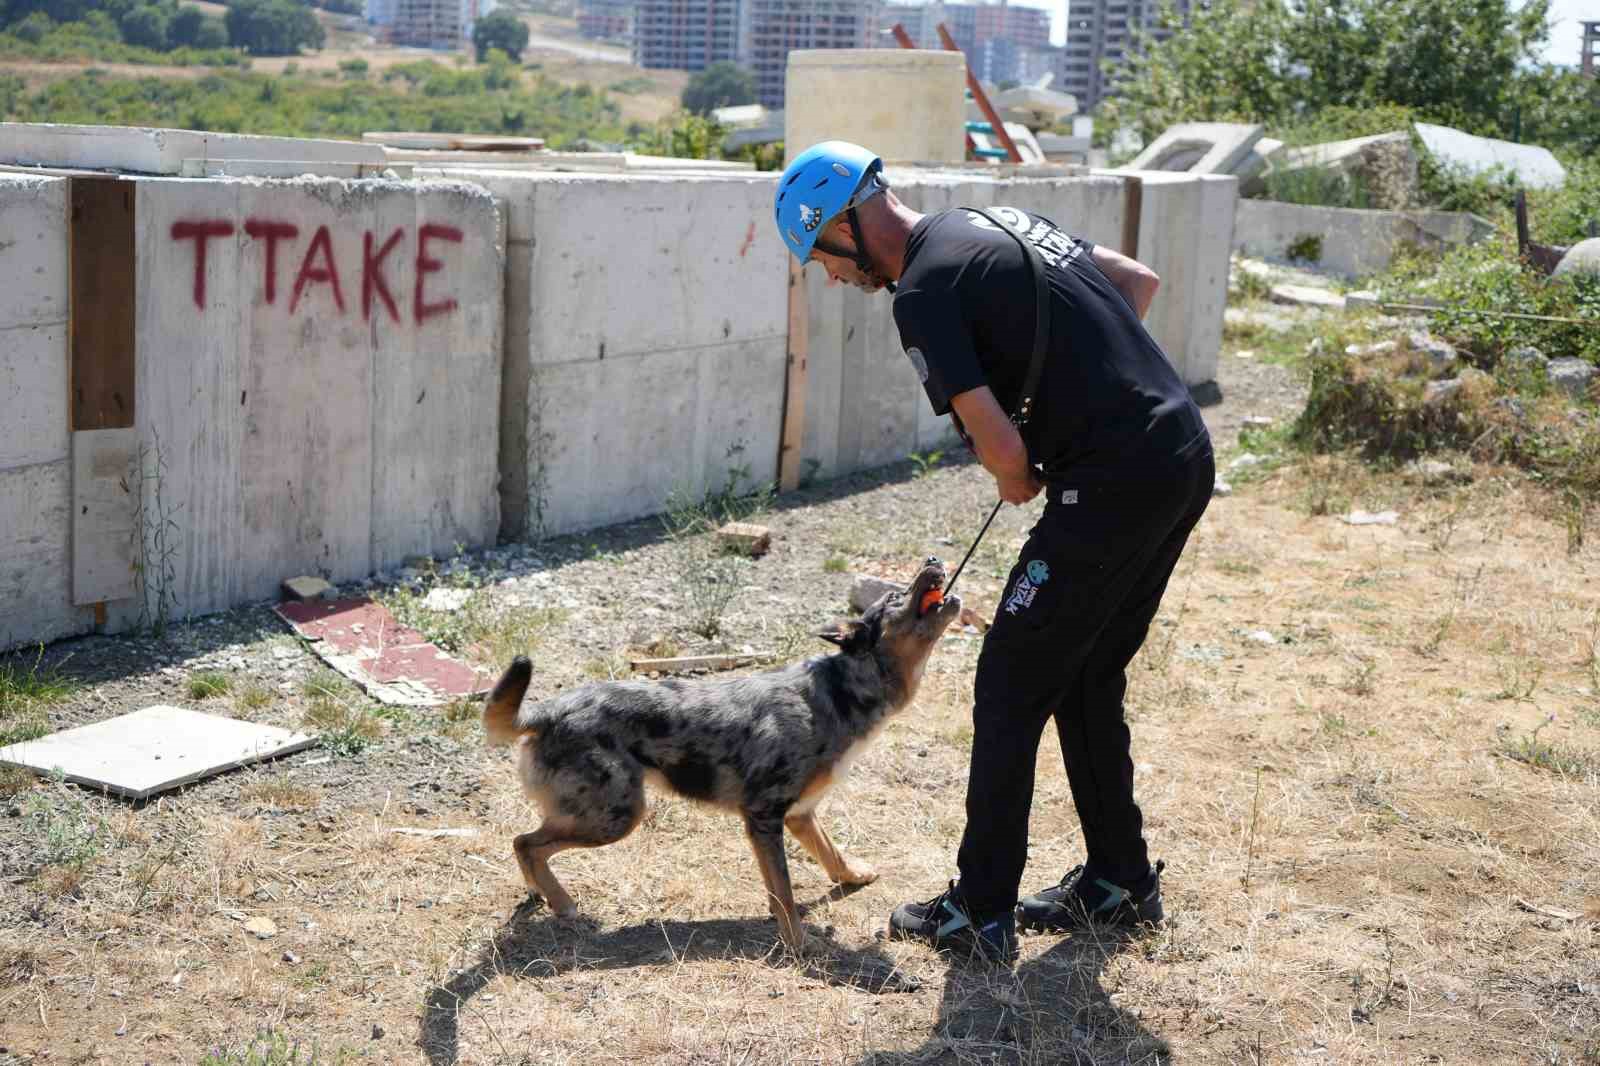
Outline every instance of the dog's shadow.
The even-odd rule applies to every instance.
[[[830,935],[819,938],[812,925],[813,949],[801,960],[786,954],[776,938],[776,922],[769,918],[646,922],[596,934],[591,919],[554,919],[541,906],[525,902],[516,909],[473,966],[453,974],[447,982],[430,990],[425,1002],[420,1043],[433,1066],[456,1063],[459,1051],[459,1015],[477,993],[499,976],[549,978],[577,969],[606,970],[707,959],[769,960],[775,965],[794,966],[808,978],[877,994],[917,991],[922,982],[898,969],[894,962],[874,947],[847,949],[833,942]],[[800,907],[802,914],[828,900],[838,901],[856,890],[840,886],[818,900]]]
[[[1167,1066],[1171,1052],[1166,1042],[1148,1031],[1135,1014],[1113,1003],[1105,986],[1104,967],[1117,954],[1138,944],[1132,935],[1111,931],[1064,937],[1043,953],[1029,958],[1011,971],[968,960],[951,958],[933,1030],[919,1047],[909,1050],[867,1052],[854,1066],[955,1066],[976,1061],[994,1064],[1053,1063],[1092,1066],[1097,1063],[1116,1063],[1131,1066]]]

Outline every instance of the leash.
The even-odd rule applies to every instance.
[[[1028,369],[1018,400],[1017,409],[1010,418],[1019,431],[1029,420],[1042,373],[1050,333],[1050,309],[1046,267],[1036,248],[1021,235],[981,209],[965,208],[988,220],[994,227],[1012,237],[1022,250],[1024,260],[1029,268],[1035,288],[1035,320],[1034,341]],[[948,596],[960,575],[992,523],[1004,501],[998,499],[996,504],[944,589],[943,595]],[[956,423],[963,437],[968,437],[957,416]]]
[[[996,516],[1004,501],[997,501],[993,509],[952,576],[942,592],[945,597],[949,595],[966,564],[970,559]]]

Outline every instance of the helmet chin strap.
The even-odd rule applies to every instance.
[[[853,232],[857,249],[852,251],[836,248],[820,240],[815,241],[813,247],[827,254],[852,260],[864,274],[872,276],[878,273],[868,253],[863,229],[859,222],[856,208],[853,203],[847,210],[847,217]],[[884,286],[891,294],[897,290],[895,282],[884,279]]]

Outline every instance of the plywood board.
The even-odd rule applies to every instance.
[[[310,735],[165,705],[156,705],[100,722],[62,731],[40,739],[0,748],[0,764],[19,766],[47,776],[60,769],[68,781],[138,800],[236,767],[302,750],[316,743]]]
[[[134,183],[114,178],[72,178],[70,194],[71,426],[74,430],[125,428],[135,425],[135,330]]]
[[[782,428],[778,461],[780,490],[787,492],[797,489],[800,481],[807,381],[809,305],[803,264],[792,260],[788,264],[788,328],[786,374]]]
[[[135,546],[139,543],[138,518],[138,432],[130,428],[73,432],[73,496],[72,519],[73,604],[81,606],[124,599],[135,596]]]

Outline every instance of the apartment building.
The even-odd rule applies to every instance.
[[[756,75],[759,102],[772,110],[784,107],[788,52],[795,49],[842,49],[870,47],[877,36],[877,0],[743,0],[741,16],[739,62]]]
[[[577,21],[580,34],[589,38],[632,41],[636,5],[635,0],[580,0],[577,10]]]
[[[369,21],[377,21],[373,18],[374,6],[383,14],[392,13],[392,41],[396,44],[447,50],[457,49],[470,42],[473,25],[477,19],[495,10],[495,0],[389,0],[388,4],[369,5],[367,13]]]
[[[699,71],[716,62],[736,61],[739,51],[740,0],[637,0],[634,21],[634,60],[641,67]]]
[[[936,49],[943,47],[936,28],[942,23],[979,78],[992,83],[1032,80],[1059,67],[1059,59],[1050,44],[1051,26],[1050,12],[1042,8],[1005,4],[956,3],[934,0],[918,6],[896,6],[885,8],[882,21],[887,26],[899,21],[918,47]]]
[[[1112,91],[1103,64],[1120,62],[1135,46],[1134,35],[1142,30],[1158,40],[1170,35],[1170,31],[1161,31],[1154,28],[1162,7],[1162,0],[1068,0],[1066,44],[1061,56],[1061,66],[1057,88],[1076,96],[1081,109],[1088,111]],[[1174,12],[1185,18],[1192,6],[1192,0],[1172,0]]]

